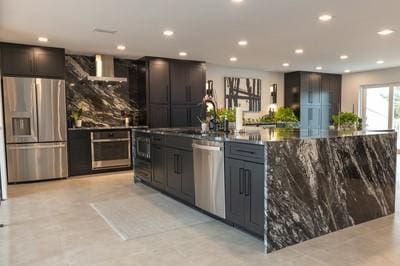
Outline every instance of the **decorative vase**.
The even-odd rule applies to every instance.
[[[127,117],[125,119],[125,127],[129,127],[130,119],[131,118]]]
[[[78,128],[82,127],[82,121],[80,118],[79,120],[75,120],[75,127]]]

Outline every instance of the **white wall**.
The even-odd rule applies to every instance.
[[[261,112],[257,113],[245,113],[244,118],[257,118],[267,113],[270,107],[272,99],[271,100],[270,86],[275,83],[278,84],[277,105],[279,107],[284,105],[284,86],[284,73],[244,69],[225,67],[207,63],[207,75],[206,80],[214,80],[214,92],[216,100],[217,100],[218,108],[224,108],[224,77],[234,77],[255,78],[259,78],[263,81],[261,83],[262,89]]]
[[[342,82],[342,101],[341,99],[342,107],[342,111],[347,111],[351,112],[354,104],[354,111],[357,113],[359,109],[359,94],[361,86],[366,85],[384,84],[391,83],[400,82],[400,67],[386,69],[370,71],[355,73],[343,75]]]

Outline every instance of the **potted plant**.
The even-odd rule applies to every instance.
[[[273,119],[275,123],[283,125],[283,127],[287,127],[291,128],[299,126],[298,125],[299,120],[298,119],[291,108],[287,107],[288,108],[281,107],[274,113],[273,118]]]
[[[81,109],[80,107],[77,111],[72,112],[72,115],[71,116],[74,121],[75,127],[79,128],[82,127],[82,122],[81,118],[83,111],[82,107]]]
[[[349,112],[340,112],[339,114],[335,115],[332,116],[332,120],[334,125],[336,129],[341,130],[350,131],[358,130],[362,129],[362,120],[356,114]]]
[[[236,110],[235,108],[229,109],[225,108],[221,108],[217,110],[217,116],[219,121],[224,121],[225,119],[228,120],[229,124],[229,128],[230,130],[234,130],[235,128],[236,114]]]

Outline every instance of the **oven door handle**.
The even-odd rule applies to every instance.
[[[116,142],[130,141],[130,139],[128,138],[119,138],[117,139],[96,139],[91,141],[94,143],[101,143]]]

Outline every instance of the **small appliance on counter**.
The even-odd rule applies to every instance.
[[[8,182],[12,183],[60,178],[68,177],[67,146],[66,113],[65,94],[65,80],[19,77],[3,77],[4,93],[4,112],[6,136],[6,143]]]

